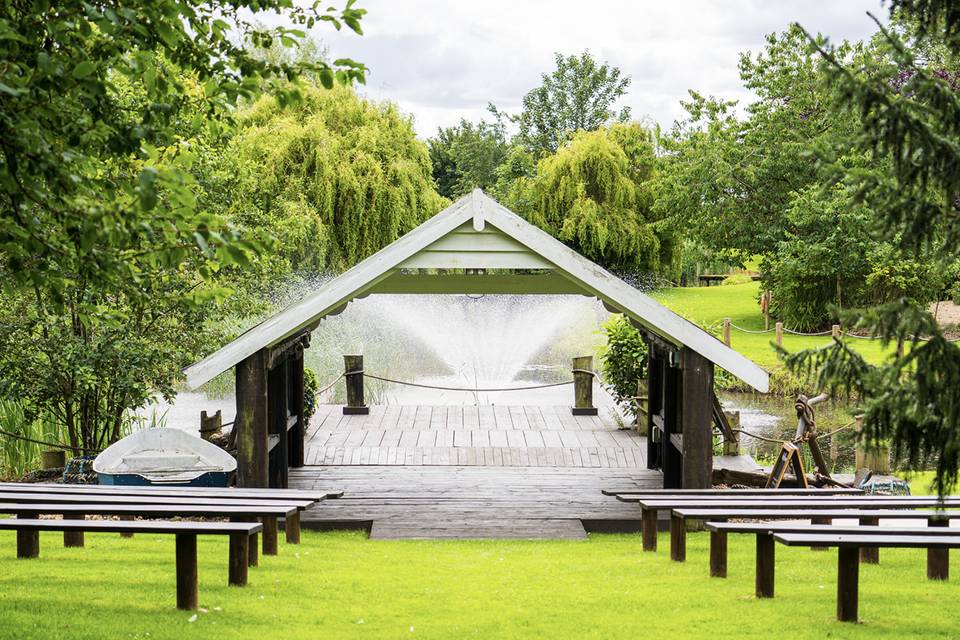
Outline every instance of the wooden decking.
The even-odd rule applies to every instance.
[[[601,488],[633,486],[655,488],[662,485],[661,474],[645,469],[646,439],[598,417],[572,416],[568,407],[505,406],[374,406],[368,415],[343,416],[340,406],[323,406],[313,418],[306,448],[307,467],[290,470],[290,488],[307,489],[336,486],[346,492],[342,498],[329,501],[302,514],[302,526],[313,528],[366,528],[373,538],[547,538],[578,539],[586,536],[586,531],[636,531],[639,525],[639,507],[601,495]]]
[[[614,422],[594,416],[572,416],[568,406],[371,406],[369,415],[343,415],[340,406],[321,406],[311,421],[305,460],[308,465],[366,465],[596,468],[645,469],[646,440],[632,431],[619,429]]]

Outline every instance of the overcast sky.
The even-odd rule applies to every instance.
[[[739,52],[761,50],[766,34],[784,29],[795,20],[812,32],[819,31],[835,40],[867,38],[875,29],[867,10],[884,19],[887,13],[880,0],[670,0],[601,1],[490,0],[461,2],[436,0],[359,0],[357,5],[369,11],[363,22],[364,36],[322,28],[315,32],[330,49],[331,57],[352,57],[370,67],[367,86],[360,91],[373,98],[392,100],[413,117],[419,136],[434,136],[437,127],[486,116],[486,104],[491,101],[507,111],[517,111],[524,94],[539,83],[540,74],[554,69],[553,53],[576,54],[587,48],[597,57],[621,68],[632,80],[626,100],[636,118],[647,117],[666,127],[683,114],[680,102],[690,89],[731,99],[749,100],[751,96],[740,87],[737,66]]]

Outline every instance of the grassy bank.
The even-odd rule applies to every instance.
[[[759,282],[750,282],[745,284],[691,288],[669,288],[654,293],[653,297],[677,313],[718,335],[725,317],[729,317],[734,325],[753,331],[764,330],[764,323],[758,302]],[[744,355],[768,370],[779,369],[782,365],[772,345],[776,336],[772,331],[764,334],[751,334],[733,329],[731,333],[731,346]],[[783,347],[789,351],[797,351],[830,344],[831,337],[809,337],[784,334]],[[847,341],[870,361],[879,362],[887,351],[883,350],[878,341],[847,337]]]
[[[361,533],[305,533],[301,547],[281,546],[280,555],[251,570],[251,585],[244,589],[226,587],[227,542],[200,538],[200,611],[196,616],[174,610],[173,539],[143,534],[129,540],[110,534],[89,535],[86,549],[64,549],[57,534],[42,534],[42,554],[39,560],[15,560],[13,534],[0,533],[0,638],[153,638],[289,638],[637,638],[641,637],[726,638],[759,637],[777,629],[793,638],[956,638],[956,621],[960,616],[960,582],[934,583],[926,580],[923,550],[884,551],[882,565],[861,567],[861,625],[835,622],[836,554],[782,547],[777,548],[777,598],[764,601],[754,599],[754,542],[750,536],[730,536],[729,580],[708,578],[708,535],[690,534],[687,563],[672,563],[665,552],[643,554],[636,535],[597,535],[584,542],[406,542],[368,541]]]

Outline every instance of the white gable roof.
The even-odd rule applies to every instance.
[[[252,328],[219,350],[184,370],[189,388],[196,388],[263,348],[275,345],[313,325],[326,315],[336,312],[352,299],[377,291],[378,285],[396,280],[399,269],[445,267],[513,269],[549,269],[565,283],[558,288],[554,279],[550,281],[555,291],[573,291],[597,297],[608,307],[620,311],[639,324],[671,343],[688,347],[763,393],[770,387],[767,372],[696,325],[679,316],[504,207],[477,189],[398,240],[346,271],[303,299]],[[445,278],[438,275],[417,275],[404,278]]]

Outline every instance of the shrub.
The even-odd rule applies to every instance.
[[[640,332],[622,315],[613,315],[603,325],[602,330],[606,338],[606,344],[600,348],[599,355],[600,365],[603,381],[619,406],[636,420],[636,407],[632,398],[637,395],[639,381],[646,378],[647,346]]]

